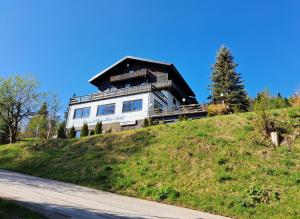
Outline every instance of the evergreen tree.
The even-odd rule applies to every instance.
[[[97,122],[96,126],[95,127],[95,134],[102,134],[102,122]]]
[[[88,136],[89,132],[88,127],[89,126],[85,123],[82,128],[80,135],[80,137],[83,137]]]
[[[236,72],[236,67],[239,65],[234,62],[234,58],[228,48],[223,45],[218,52],[216,59],[216,63],[212,66],[212,73],[211,77],[212,83],[210,86],[211,94],[208,98],[215,104],[224,103],[230,107],[231,111],[247,111],[249,106],[249,100],[242,81],[240,73]]]
[[[74,126],[70,129],[69,134],[69,138],[71,139],[76,137],[76,132]]]
[[[65,129],[65,124],[63,123],[62,122],[59,126],[57,136],[57,138],[60,138],[65,139],[66,138]]]

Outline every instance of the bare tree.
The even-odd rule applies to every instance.
[[[8,127],[9,131],[9,137],[10,143],[14,143],[17,139],[17,135],[22,121],[32,116],[37,114],[37,111],[40,105],[43,94],[38,91],[39,85],[38,81],[35,78],[26,76],[25,77],[17,76],[13,76],[6,78],[0,78],[0,117],[3,121]]]

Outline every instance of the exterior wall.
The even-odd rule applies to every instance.
[[[84,123],[88,124],[91,129],[97,124],[95,123],[102,121],[104,130],[107,128],[109,123],[112,127],[116,125],[120,126],[120,123],[129,123],[140,120],[144,120],[148,115],[149,103],[149,97],[151,93],[144,93],[138,94],[133,95],[114,98],[78,104],[70,105],[67,123],[66,128],[68,129],[74,126],[76,130],[80,130]],[[134,112],[127,112],[123,113],[122,110],[123,105],[123,101],[135,100],[142,99],[143,101],[142,110]],[[98,105],[106,104],[110,104],[115,102],[115,112],[113,115],[97,116],[97,111]],[[91,107],[90,112],[90,116],[87,118],[77,119],[73,119],[74,115],[75,109],[82,108],[84,107]],[[118,128],[113,128],[116,129]]]

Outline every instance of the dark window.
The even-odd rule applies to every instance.
[[[138,99],[140,100],[124,101],[123,104],[123,110],[121,111],[126,112],[138,111],[142,110],[142,99]]]
[[[114,114],[115,112],[115,104],[108,104],[104,105],[99,105],[97,111],[97,116],[106,115]]]
[[[85,107],[87,108],[83,108],[75,109],[74,116],[73,118],[75,119],[80,118],[85,118],[89,117],[90,113],[90,107]]]
[[[163,105],[156,100],[154,100],[154,108],[157,109],[162,109],[163,107]]]

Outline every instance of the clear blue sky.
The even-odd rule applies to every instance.
[[[130,55],[170,62],[175,65],[195,92],[200,102],[205,101],[208,94],[210,67],[214,63],[216,52],[223,43],[230,48],[239,66],[238,71],[242,74],[248,93],[252,96],[266,87],[274,94],[281,92],[284,96],[291,95],[300,85],[300,1],[296,0],[260,0],[244,1],[184,0],[180,1],[162,0],[105,0],[85,0],[79,1],[57,0],[42,1],[0,0],[0,76],[7,76],[13,74],[32,73],[40,80],[44,90],[55,90],[60,96],[65,105],[73,93],[79,94],[86,94],[97,90],[86,81],[94,75],[124,56]]]

